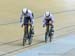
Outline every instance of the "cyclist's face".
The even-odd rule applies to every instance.
[[[27,11],[23,14],[26,15],[28,14],[28,11]]]
[[[46,18],[49,18],[49,16],[46,16]]]

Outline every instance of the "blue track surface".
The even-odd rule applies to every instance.
[[[17,56],[59,56],[69,51],[70,49],[75,48],[75,35],[74,34],[70,34],[72,35],[65,36],[57,40],[52,43],[48,43],[44,45],[40,46],[36,48],[34,48],[30,50],[24,52],[16,55]]]

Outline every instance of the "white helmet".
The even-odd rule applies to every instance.
[[[29,13],[28,12],[28,8],[25,8],[21,11],[25,14]]]
[[[46,17],[49,17],[50,16],[50,12],[48,11],[46,11],[45,14]]]

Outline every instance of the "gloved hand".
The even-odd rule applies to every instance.
[[[43,24],[43,27],[45,27],[45,24]]]
[[[22,24],[21,26],[22,28],[24,24]]]
[[[24,24],[22,23],[20,23],[20,24],[22,28]]]
[[[20,24],[22,22],[21,18],[20,20]]]

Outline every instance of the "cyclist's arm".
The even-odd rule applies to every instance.
[[[45,18],[46,18],[44,14],[43,19],[43,24],[44,26],[46,22]]]
[[[30,15],[30,17],[32,26],[34,26],[34,16],[32,12]]]
[[[23,12],[22,11],[20,18],[20,23],[22,23],[23,16]]]
[[[54,24],[54,17],[51,13],[50,19],[51,17],[51,23]]]
[[[45,14],[43,17],[43,27],[45,27],[46,20],[45,19]]]
[[[22,28],[23,26],[23,18],[24,16],[22,11],[20,18],[20,24]]]

